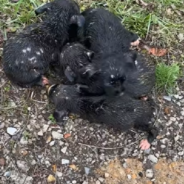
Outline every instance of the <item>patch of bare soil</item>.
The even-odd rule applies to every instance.
[[[104,178],[105,178],[104,183],[107,184],[183,184],[184,180],[184,163],[182,162],[176,162],[168,161],[164,159],[160,159],[157,164],[153,167],[153,176],[151,180],[148,178],[146,178],[146,174],[148,177],[151,175],[148,172],[152,172],[151,170],[147,171],[146,171],[144,170],[144,166],[142,162],[136,159],[125,159],[123,164],[119,161],[121,160],[116,159],[115,160],[111,160],[108,164],[96,170],[96,174]]]

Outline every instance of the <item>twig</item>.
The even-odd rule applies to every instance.
[[[77,143],[80,145],[90,147],[103,149],[107,150],[118,149],[124,148],[125,146],[115,147],[103,147],[92,145],[90,145],[82,143]],[[130,146],[140,141],[140,140],[143,138],[139,139],[136,141],[127,145],[125,145],[127,146],[125,147]]]
[[[149,5],[146,3],[142,0],[136,0],[136,3],[143,6],[147,7]]]

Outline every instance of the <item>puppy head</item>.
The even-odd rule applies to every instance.
[[[102,72],[101,70],[103,80],[103,84],[104,90],[107,95],[113,96],[119,94],[124,91],[126,87],[124,84],[130,74],[136,70],[136,63],[135,65],[136,59],[136,53],[132,53],[128,52],[127,53],[123,53],[112,57],[107,58],[106,61],[103,62],[106,64],[102,65]]]
[[[64,104],[65,104],[69,101],[78,96],[77,90],[77,86],[75,85],[68,85],[58,84],[54,84],[54,85],[49,86],[47,91],[49,99],[56,105],[59,104],[61,107],[63,103]]]
[[[67,65],[64,72],[66,77],[67,77],[70,82],[73,82],[79,79],[79,80],[82,78],[89,78],[95,74],[96,73],[96,69],[94,63],[92,63],[92,60],[94,56],[94,53],[86,48],[82,45],[78,43],[74,43],[70,44],[69,43],[63,48],[60,59],[62,67],[64,61]]]

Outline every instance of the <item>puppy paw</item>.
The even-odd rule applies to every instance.
[[[145,140],[142,140],[139,146],[141,149],[141,150],[145,150],[149,149],[151,145],[150,144],[147,139],[143,139]]]
[[[131,46],[138,46],[140,43],[140,39],[135,40],[137,41],[131,42]]]
[[[42,80],[43,87],[44,86],[49,84],[49,80],[45,77],[43,75]]]

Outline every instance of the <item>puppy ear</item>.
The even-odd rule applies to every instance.
[[[38,15],[43,13],[49,10],[51,5],[50,3],[45,3],[47,4],[43,5],[35,10],[35,14]]]
[[[86,53],[90,61],[91,60],[92,60],[94,56],[94,52],[90,51],[87,51]]]
[[[68,65],[64,72],[65,75],[70,82],[74,82],[75,78],[76,78],[76,74],[73,72],[69,66]]]
[[[85,19],[84,16],[80,15],[73,15],[70,20],[70,25],[73,24],[75,24],[79,27],[83,27],[85,23]]]

